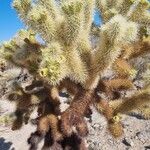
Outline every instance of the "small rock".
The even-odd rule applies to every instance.
[[[95,130],[99,130],[101,127],[101,125],[97,123],[94,123],[92,126]]]
[[[109,139],[108,141],[110,145],[114,144],[113,140]]]
[[[146,149],[144,150],[150,150],[150,145],[148,146],[143,147]]]
[[[141,142],[144,143],[148,140],[146,139],[149,139],[149,137],[145,135],[148,135],[145,133],[150,133],[147,131],[148,132],[144,131],[142,132],[137,132],[136,135]]]
[[[129,146],[133,147],[134,145],[134,144],[132,140],[128,138],[124,138],[122,142],[123,142],[123,144],[127,145],[125,146]]]

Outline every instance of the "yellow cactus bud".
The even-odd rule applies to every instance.
[[[44,77],[48,76],[48,68],[44,68],[39,71],[41,76]]]
[[[112,118],[112,122],[115,123],[116,123],[120,122],[121,118],[121,116],[119,114],[117,115]]]
[[[133,69],[129,71],[130,77],[134,78],[136,76],[137,72],[135,69]]]
[[[35,43],[36,42],[35,35],[31,35],[30,34],[29,39],[31,42],[31,43]]]

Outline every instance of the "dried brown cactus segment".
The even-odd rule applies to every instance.
[[[23,115],[22,111],[17,110],[15,113],[16,117],[17,118],[13,121],[12,128],[10,129],[14,130],[18,130],[22,127],[23,123]]]
[[[74,132],[71,136],[67,137],[63,138],[65,139],[61,142],[61,144],[63,148],[63,149],[68,150],[88,150],[87,146],[86,145],[85,140],[77,134],[75,133]]]
[[[115,122],[113,123],[109,123],[108,125],[108,129],[112,135],[113,137],[118,138],[122,136],[124,132],[123,133],[123,128],[121,123],[119,122]]]
[[[60,122],[58,118],[56,118],[58,117],[52,114],[51,114],[47,116],[49,123],[49,124],[51,131],[52,136],[54,141],[60,141],[63,137],[63,136],[59,130]]]
[[[97,110],[105,116],[107,120],[110,120],[113,116],[113,111],[111,107],[110,108],[109,104],[107,100],[104,100],[100,99],[99,102],[96,103],[96,106]]]
[[[124,48],[124,53],[123,57],[127,59],[130,59],[139,57],[144,54],[149,53],[150,45],[149,37],[148,37],[144,39],[136,42],[135,43]]]
[[[144,89],[136,93],[132,96],[124,99],[122,102],[122,103],[119,104],[114,111],[115,114],[122,113],[127,113],[135,109],[137,109],[142,107],[146,104],[149,104],[150,102],[150,89],[148,88],[146,89]]]
[[[42,134],[45,135],[49,130],[49,121],[47,116],[43,117],[41,117],[38,122],[37,131]]]
[[[118,58],[114,63],[112,67],[118,77],[122,78],[126,78],[125,79],[130,77],[134,78],[136,75],[137,71],[130,65],[126,59]]]
[[[83,118],[89,106],[92,102],[93,98],[93,91],[88,91],[82,90],[84,91],[80,91],[74,99],[69,108],[64,112],[63,113],[61,117],[61,121],[62,121],[61,125],[62,131],[64,134],[68,136],[72,134],[73,130],[73,127],[77,127],[79,134],[84,135],[86,135],[87,131],[87,126],[86,126],[84,121],[80,121],[85,119]],[[81,132],[85,131],[84,132],[84,133]]]

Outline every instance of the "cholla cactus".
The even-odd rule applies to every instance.
[[[119,114],[123,113],[127,113],[135,109],[139,109],[150,103],[150,91],[148,87],[142,90],[137,90],[134,81],[136,81],[137,73],[139,68],[135,68],[130,64],[130,60],[150,52],[150,42],[148,29],[150,23],[149,4],[148,0],[83,0],[64,0],[60,1],[52,0],[14,0],[13,5],[20,17],[27,27],[27,30],[22,30],[18,32],[16,36],[9,41],[2,44],[0,48],[0,52],[1,72],[5,78],[10,78],[5,74],[4,67],[5,62],[28,70],[33,77],[33,82],[29,85],[25,87],[19,85],[7,95],[10,101],[16,101],[16,119],[13,124],[12,130],[21,128],[23,123],[27,123],[30,118],[30,113],[38,106],[37,131],[31,135],[27,143],[31,144],[31,149],[36,149],[39,142],[43,139],[45,139],[44,149],[49,146],[52,149],[72,149],[72,140],[77,143],[77,149],[87,149],[83,138],[88,134],[88,130],[86,122],[84,118],[89,112],[90,106],[93,105],[97,108],[97,110],[105,116],[108,122],[108,128],[114,137],[120,137],[123,133],[123,128],[121,122],[121,118]],[[60,104],[59,93],[65,88],[69,94],[73,97],[68,108],[63,112],[60,111]],[[97,31],[96,35],[92,31],[93,15],[96,8],[101,13],[103,25]],[[120,93],[122,91],[126,92],[132,90],[137,92],[130,97],[126,97]],[[94,47],[90,38],[96,36],[98,42]],[[40,35],[44,42],[43,45],[36,39],[36,35]],[[107,99],[103,99],[100,93],[104,93]],[[113,75],[107,75],[106,71],[110,71]],[[51,139],[50,143],[46,142]],[[117,98],[118,100],[112,101]]]

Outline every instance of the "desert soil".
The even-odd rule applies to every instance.
[[[107,129],[107,124],[105,118],[101,115],[95,110],[93,109],[92,119],[89,122],[87,118],[89,129],[89,135],[86,139],[87,146],[89,147],[89,150],[150,150],[150,120],[145,120],[138,115],[138,114],[127,115],[123,115],[122,120],[124,128],[124,136],[118,139],[114,139],[109,133]],[[30,123],[28,125],[24,125],[19,131],[13,131],[11,130],[9,124],[8,126],[0,125],[0,150],[28,150],[29,147],[26,141],[30,135],[30,133],[35,131],[36,129],[37,128]],[[11,112],[15,109],[15,105],[11,104],[6,101],[0,101],[0,106],[3,108],[1,112],[1,116],[5,115]],[[36,117],[35,116],[35,111],[32,115],[32,118]],[[62,109],[64,109],[68,106],[62,106]],[[41,143],[39,147],[39,150],[41,149],[42,143]]]

